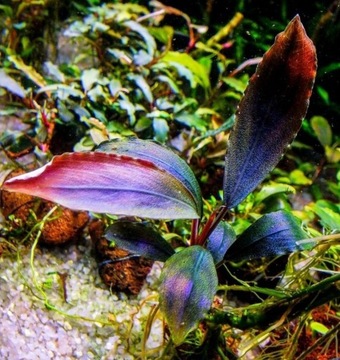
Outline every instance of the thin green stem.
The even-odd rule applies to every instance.
[[[332,336],[340,331],[340,323],[338,324],[330,330],[324,335],[316,341],[309,347],[298,356],[295,360],[302,360],[306,358],[308,354],[309,354],[316,349],[323,343]]]
[[[235,291],[248,292],[259,293],[275,297],[281,299],[287,298],[287,294],[282,291],[267,288],[263,288],[255,286],[239,285],[222,285],[218,287],[218,291]]]

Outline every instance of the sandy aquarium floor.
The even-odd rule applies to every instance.
[[[144,325],[151,309],[155,305],[157,282],[160,272],[160,265],[156,263],[148,277],[146,283],[138,296],[127,297],[125,294],[111,293],[106,286],[102,284],[98,274],[96,263],[90,252],[90,244],[85,243],[80,246],[72,246],[62,249],[36,249],[34,256],[34,271],[30,264],[30,252],[21,255],[20,259],[0,257],[0,360],[41,360],[58,359],[62,360],[81,359],[126,360],[139,359],[142,349]],[[161,319],[156,319],[145,347],[151,349],[161,345],[163,336]],[[147,359],[157,358],[157,351],[154,356],[148,354]],[[62,280],[63,275],[66,275],[64,286]]]

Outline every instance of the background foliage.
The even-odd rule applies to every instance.
[[[290,211],[300,218],[305,229],[311,237],[335,236],[340,230],[339,149],[340,82],[339,77],[340,64],[336,51],[340,36],[339,1],[256,1],[242,0],[227,3],[220,0],[196,1],[194,7],[191,2],[168,1],[161,3],[155,1],[107,2],[92,0],[71,2],[40,0],[18,1],[4,0],[0,6],[0,142],[8,157],[19,161],[23,166],[33,161],[37,166],[45,163],[52,155],[75,150],[88,150],[105,140],[133,135],[146,139],[152,138],[173,148],[188,162],[198,178],[203,190],[205,215],[209,213],[221,200],[223,154],[225,150],[228,133],[233,124],[233,115],[258,58],[267,50],[276,35],[296,13],[300,13],[302,20],[318,51],[319,67],[315,88],[310,107],[301,131],[287,154],[265,183],[236,208],[231,224],[238,235],[264,213],[282,209]],[[231,283],[235,277],[261,285],[268,286],[272,263],[268,260],[231,265],[231,274],[221,274],[222,281]],[[328,246],[317,252],[318,260],[310,264],[326,273],[338,271],[338,245]],[[169,238],[186,237],[189,232],[188,224],[179,220],[161,227]],[[308,255],[290,258],[286,272],[293,277],[292,284],[299,283],[293,272],[293,267]],[[300,279],[306,286],[317,282],[320,278],[307,276]]]

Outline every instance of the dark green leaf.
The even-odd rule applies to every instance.
[[[106,230],[105,236],[108,240],[113,241],[119,247],[131,253],[139,255],[152,260],[165,262],[170,256],[174,254],[174,250],[166,240],[153,228],[151,226],[140,223],[124,221],[117,221]]]
[[[217,276],[212,256],[208,251],[199,246],[191,246],[170,257],[166,262],[162,271],[160,289],[160,308],[164,315],[170,330],[174,342],[177,346],[184,341],[189,332],[195,329],[203,318],[210,308],[217,289]]]

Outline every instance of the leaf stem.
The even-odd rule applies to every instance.
[[[193,219],[191,226],[191,235],[190,242],[191,246],[196,244],[197,239],[198,235],[198,231],[200,223],[200,219]]]
[[[222,205],[216,210],[212,213],[204,227],[196,242],[199,245],[204,246],[207,240],[210,235],[215,229],[219,222],[224,218],[227,213],[228,209],[226,206]]]

